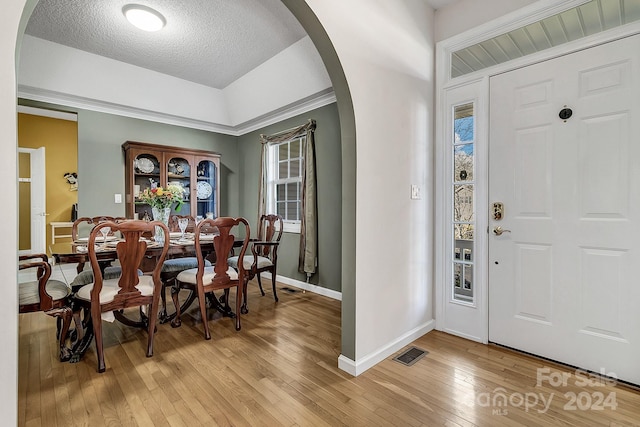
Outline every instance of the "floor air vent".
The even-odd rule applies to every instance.
[[[411,366],[428,353],[427,351],[420,349],[416,347],[411,347],[393,359],[394,360],[407,366]]]

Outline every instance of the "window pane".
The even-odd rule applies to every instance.
[[[462,145],[458,145],[454,147],[454,175],[453,180],[454,182],[461,181],[469,181],[473,180],[474,154],[473,152],[474,148],[474,144],[464,144]]]
[[[474,117],[473,104],[467,104],[455,107],[454,116],[454,131],[455,143],[474,141]]]
[[[454,288],[461,288],[462,286],[462,264],[456,263],[454,263],[454,270],[453,279]]]
[[[473,266],[471,265],[465,265],[464,268],[464,274],[463,289],[468,290],[473,290]]]
[[[286,206],[284,202],[277,202],[276,205],[277,214],[283,217],[284,218],[286,218]]]
[[[286,160],[289,158],[288,151],[288,143],[283,143],[278,145],[278,160],[283,161],[281,160]]]
[[[300,163],[301,165],[300,159],[292,159],[290,163],[290,177],[295,178],[301,176],[300,173]]]
[[[299,198],[299,183],[295,182],[296,183],[288,183],[287,186],[287,195],[286,200],[291,201],[300,199]]]
[[[461,246],[457,244],[457,241],[462,240],[466,240],[473,241],[474,237],[474,228],[473,224],[455,224],[454,227],[454,247],[458,247]]]
[[[292,220],[299,220],[298,214],[297,212],[298,202],[287,202],[287,218],[285,219]]]
[[[277,191],[276,200],[279,201],[284,201],[286,196],[286,185],[284,184],[279,184],[277,185],[276,186]]]
[[[454,185],[453,196],[453,220],[457,222],[472,222],[475,220],[474,215],[474,203],[473,205],[474,187],[471,183],[464,185]]]
[[[473,239],[455,239],[454,246],[454,260],[459,261],[472,261]]]
[[[290,147],[290,158],[302,157],[301,156],[301,148],[300,139],[295,139],[289,143]]]
[[[452,292],[454,299],[466,302],[473,302],[474,298],[473,281],[473,265],[469,264],[454,263],[453,280],[452,287],[454,292]]]
[[[284,162],[279,162],[279,172],[278,170],[279,175],[278,175],[277,179],[285,179],[289,177],[289,173],[288,171],[289,165],[287,161],[282,161]]]

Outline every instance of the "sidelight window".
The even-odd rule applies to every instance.
[[[453,153],[452,157],[453,162],[451,182],[452,188],[452,215],[451,222],[453,241],[452,267],[453,271],[452,295],[454,300],[474,303],[474,256],[475,206],[474,202],[475,188],[474,174],[475,158],[474,154],[475,136],[474,103],[454,106],[453,123],[453,139],[450,146]]]

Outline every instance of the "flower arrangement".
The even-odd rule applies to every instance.
[[[172,207],[175,202],[176,204],[175,212],[179,212],[183,202],[183,187],[178,185],[170,185],[165,188],[161,187],[147,188],[139,194],[139,202],[147,204],[154,208],[163,209]]]

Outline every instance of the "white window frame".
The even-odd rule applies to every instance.
[[[279,184],[285,184],[299,182],[300,193],[298,194],[299,206],[298,218],[301,218],[302,202],[302,175],[304,164],[304,153],[303,146],[305,134],[299,136],[286,141],[274,143],[270,143],[268,147],[267,160],[267,212],[272,213],[277,213],[277,205],[276,186]],[[292,178],[278,179],[277,175],[279,171],[279,167],[278,150],[280,145],[285,144],[289,144],[297,140],[300,142],[300,169],[298,178]],[[301,220],[290,220],[283,217],[283,232],[288,233],[301,233]]]

